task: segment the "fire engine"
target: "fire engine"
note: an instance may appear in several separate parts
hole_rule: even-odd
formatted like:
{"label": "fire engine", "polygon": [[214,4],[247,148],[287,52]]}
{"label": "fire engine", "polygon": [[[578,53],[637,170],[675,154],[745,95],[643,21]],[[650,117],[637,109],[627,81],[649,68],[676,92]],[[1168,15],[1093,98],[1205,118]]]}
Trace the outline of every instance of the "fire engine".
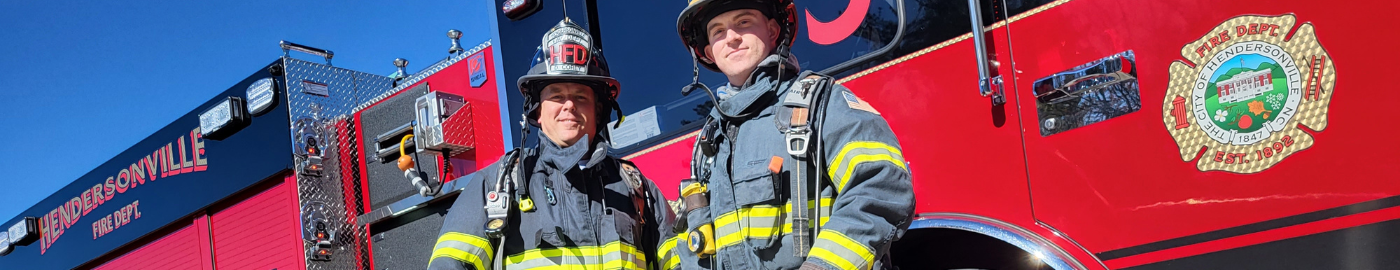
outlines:
{"label": "fire engine", "polygon": [[[1381,82],[1399,39],[1386,33],[1387,19],[1400,5],[1391,1],[939,0],[796,0],[801,26],[793,51],[803,69],[829,73],[882,114],[898,137],[916,188],[917,216],[890,251],[893,265],[901,269],[1400,269],[1400,171],[1395,168],[1400,141],[1388,138],[1400,116],[1375,103],[1400,97]],[[393,61],[400,71],[387,77],[331,65],[332,50],[282,41],[282,55],[183,116],[0,226],[0,269],[409,269],[425,267],[445,212],[481,210],[448,208],[469,175],[495,161],[509,148],[535,143],[523,133],[514,79],[527,71],[542,32],[567,16],[590,30],[622,83],[621,104],[628,117],[613,130],[614,154],[633,161],[674,200],[678,181],[687,178],[697,129],[713,104],[702,95],[683,95],[678,89],[690,82],[692,65],[672,26],[685,1],[469,0],[473,8],[461,11],[462,31],[447,31],[452,45],[443,59],[410,74],[403,59]],[[701,82],[723,84],[723,76],[704,71]],[[419,161],[403,169],[395,162],[405,155]]]}

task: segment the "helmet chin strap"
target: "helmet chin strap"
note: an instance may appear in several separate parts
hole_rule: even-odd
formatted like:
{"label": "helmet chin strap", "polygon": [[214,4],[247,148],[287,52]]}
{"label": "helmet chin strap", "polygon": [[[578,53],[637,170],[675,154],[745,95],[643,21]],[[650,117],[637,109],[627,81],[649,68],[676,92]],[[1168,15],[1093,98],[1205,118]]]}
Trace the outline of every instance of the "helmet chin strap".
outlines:
{"label": "helmet chin strap", "polygon": [[[719,106],[719,102],[715,93],[708,87],[704,84],[698,81],[699,73],[698,63],[699,59],[692,52],[692,83],[683,87],[681,91],[683,96],[687,96],[697,88],[705,90],[705,92],[710,98],[715,106]],[[780,45],[774,50],[774,54],[786,56],[789,46],[787,45]],[[735,119],[748,116],[746,114],[737,116],[728,114],[722,110],[717,109],[721,116],[727,119]],[[783,72],[787,61],[779,61],[777,73],[777,78],[783,78]]]}
{"label": "helmet chin strap", "polygon": [[520,135],[518,141],[517,147],[523,148],[527,137],[531,128],[529,123],[530,119],[529,113],[530,111],[530,104],[533,102],[530,97],[527,96],[524,102],[523,109],[522,120],[520,121],[521,129]]}
{"label": "helmet chin strap", "polygon": [[611,100],[610,102],[613,110],[616,116],[617,114],[618,118],[618,122],[613,126],[614,129],[619,128],[621,124],[625,121],[625,115],[623,115],[621,111],[620,104],[615,100]]}
{"label": "helmet chin strap", "polygon": [[[531,105],[535,103],[534,98],[527,96],[524,101],[522,107],[522,120],[520,121],[521,129],[521,135],[519,138],[519,145],[523,146],[524,143],[531,130],[530,120]],[[605,106],[610,106],[614,113],[618,118],[618,122],[612,126],[613,129],[619,128],[621,124],[625,121],[625,115],[623,115],[619,103],[614,99],[605,102]],[[598,126],[605,129],[607,128],[607,123],[600,123]],[[611,143],[611,136],[599,136],[603,137]]]}
{"label": "helmet chin strap", "polygon": [[[617,123],[613,125],[613,129],[619,128],[621,124],[625,121],[625,115],[623,115],[621,111],[620,104],[614,99],[609,102],[615,115],[617,115],[618,119]],[[610,144],[614,143],[610,140],[612,139],[611,133],[607,131],[607,123],[600,123],[603,130],[600,130],[596,133],[601,135],[597,136],[600,137],[607,141]],[[605,134],[606,132],[607,136],[603,136],[600,134]]]}
{"label": "helmet chin strap", "polygon": [[[682,96],[687,96],[696,89],[703,89],[705,93],[709,96],[715,106],[719,106],[719,102],[712,90],[704,84],[698,81],[699,75],[699,71],[698,64],[699,60],[694,53],[691,53],[693,66],[692,67],[693,75],[691,84],[682,87],[681,92]],[[717,109],[715,110],[721,114],[721,116],[727,119],[739,118],[738,116],[730,115],[721,110]]]}

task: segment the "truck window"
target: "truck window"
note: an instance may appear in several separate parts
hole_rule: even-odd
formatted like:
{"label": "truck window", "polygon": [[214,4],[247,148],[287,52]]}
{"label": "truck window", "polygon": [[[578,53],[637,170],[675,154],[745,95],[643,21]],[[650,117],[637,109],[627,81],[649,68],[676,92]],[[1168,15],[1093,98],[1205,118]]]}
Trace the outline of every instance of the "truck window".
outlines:
{"label": "truck window", "polygon": [[[971,32],[968,0],[904,0],[906,16],[904,33],[897,44],[890,53],[832,75],[843,77],[897,58],[912,54],[943,42]],[[989,26],[995,23],[1025,12],[1054,1],[1055,0],[981,0],[981,16],[985,26]],[[878,31],[894,33],[896,29],[892,23],[876,23],[866,22],[865,28],[874,28]],[[875,22],[891,22],[898,21],[894,13],[889,13],[887,18]],[[972,58],[968,59],[971,66]]]}
{"label": "truck window", "polygon": [[[676,34],[675,19],[687,3],[683,1],[596,1],[601,44],[614,76],[621,82],[620,105],[623,113],[629,116],[622,129],[612,131],[615,154],[627,154],[689,133],[697,129],[712,106],[708,96],[698,91],[682,96],[679,89],[692,81],[692,60]],[[823,70],[879,50],[894,40],[899,21],[894,0],[796,0],[795,4],[800,27],[792,50],[803,70]],[[917,51],[970,32],[967,0],[904,0],[907,24],[903,36],[889,53],[832,75],[839,78]],[[558,7],[552,5],[527,19],[513,22],[500,18],[502,37],[506,59],[517,60],[503,63],[510,87],[514,88],[513,80],[528,69],[528,59],[542,34],[563,16]],[[983,0],[983,17],[987,25],[1052,1],[1048,0]],[[583,1],[569,1],[570,18],[584,27],[589,27]],[[715,89],[727,81],[722,75],[700,67],[700,81]],[[511,94],[512,117],[518,118],[519,98]],[[865,9],[863,16],[846,13],[853,9]]]}

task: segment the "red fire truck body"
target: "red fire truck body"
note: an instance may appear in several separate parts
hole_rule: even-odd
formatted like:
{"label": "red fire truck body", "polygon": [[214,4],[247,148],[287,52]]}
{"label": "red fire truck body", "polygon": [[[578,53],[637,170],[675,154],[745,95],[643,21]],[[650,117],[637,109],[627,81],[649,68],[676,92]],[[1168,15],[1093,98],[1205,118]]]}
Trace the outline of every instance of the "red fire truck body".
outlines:
{"label": "red fire truck body", "polygon": [[[1380,239],[1394,240],[1400,214],[1395,196],[1400,193],[1400,170],[1394,169],[1400,144],[1383,136],[1398,129],[1376,124],[1396,120],[1375,102],[1399,97],[1369,78],[1385,78],[1383,65],[1398,58],[1373,49],[1400,41],[1394,36],[1369,34],[1397,4],[1377,2],[1339,4],[1322,1],[1111,1],[1079,0],[1052,2],[988,26],[986,36],[994,71],[1004,81],[1005,106],[995,106],[979,93],[974,36],[969,33],[838,79],[881,112],[897,135],[914,180],[920,223],[895,246],[895,261],[909,269],[938,264],[938,259],[954,259],[936,252],[981,245],[943,241],[947,230],[983,230],[1021,236],[991,236],[1007,242],[1023,241],[1043,249],[1021,247],[1028,252],[1049,251],[1077,268],[1204,269],[1381,269],[1397,267]],[[1221,39],[1243,40],[1265,35],[1261,46],[1285,47],[1312,41],[1322,44],[1291,55],[1303,103],[1294,119],[1262,141],[1238,146],[1211,140],[1182,141],[1169,131],[1195,129],[1196,125],[1177,127],[1172,100],[1179,95],[1190,101],[1190,92],[1176,91],[1200,74],[1188,72],[1227,50]],[[1062,133],[1042,134],[1046,121],[1038,117],[1037,80],[1099,59],[1131,50],[1142,109]],[[654,179],[682,179],[689,174],[689,158],[693,134],[629,156]],[[1276,162],[1244,170],[1214,164]],[[1300,123],[1300,117],[1318,117],[1326,120]],[[1264,18],[1289,18],[1278,24]],[[977,223],[996,229],[979,229]]]}
{"label": "red fire truck body", "polygon": [[[1390,1],[1326,2],[1320,1],[900,0],[795,1],[800,29],[793,51],[803,69],[825,71],[880,113],[895,132],[914,182],[917,210],[909,232],[891,248],[892,263],[902,269],[1400,269],[1400,204],[1398,141],[1387,138],[1400,118],[1379,102],[1400,97],[1382,82],[1388,64],[1400,59],[1387,51],[1400,40],[1385,33],[1389,13],[1400,8]],[[624,125],[612,131],[615,155],[631,160],[673,200],[680,180],[689,178],[698,124],[713,105],[703,94],[674,91],[692,80],[691,60],[675,35],[674,20],[684,1],[585,1],[562,6],[548,1],[473,1],[475,9],[464,11],[465,32],[448,33],[455,41],[449,57],[416,73],[389,78],[328,65],[331,52],[284,42],[283,49],[326,57],[326,64],[284,56],[6,223],[0,242],[0,269],[393,269],[426,267],[444,214],[481,209],[449,209],[472,173],[496,161],[508,148],[534,144],[534,135],[521,132],[520,102],[514,80],[528,70],[543,32],[566,16],[590,29],[621,84]],[[724,82],[717,73],[701,71],[700,80],[712,86]],[[402,155],[417,161],[408,173],[396,166]]]}

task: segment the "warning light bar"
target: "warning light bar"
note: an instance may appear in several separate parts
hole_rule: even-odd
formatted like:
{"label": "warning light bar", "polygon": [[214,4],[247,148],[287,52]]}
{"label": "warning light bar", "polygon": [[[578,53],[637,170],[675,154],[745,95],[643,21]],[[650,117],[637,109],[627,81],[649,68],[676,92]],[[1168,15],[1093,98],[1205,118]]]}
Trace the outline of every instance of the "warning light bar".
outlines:
{"label": "warning light bar", "polygon": [[7,230],[9,237],[10,243],[17,246],[26,246],[36,241],[40,236],[39,232],[38,219],[35,217],[24,217],[17,223],[13,225]]}
{"label": "warning light bar", "polygon": [[250,125],[251,121],[251,117],[247,113],[243,99],[238,97],[228,97],[228,98],[200,114],[200,133],[205,139],[218,140],[224,139],[244,128]]}
{"label": "warning light bar", "polygon": [[13,245],[10,240],[7,232],[0,232],[0,256],[8,255],[13,249]]}

